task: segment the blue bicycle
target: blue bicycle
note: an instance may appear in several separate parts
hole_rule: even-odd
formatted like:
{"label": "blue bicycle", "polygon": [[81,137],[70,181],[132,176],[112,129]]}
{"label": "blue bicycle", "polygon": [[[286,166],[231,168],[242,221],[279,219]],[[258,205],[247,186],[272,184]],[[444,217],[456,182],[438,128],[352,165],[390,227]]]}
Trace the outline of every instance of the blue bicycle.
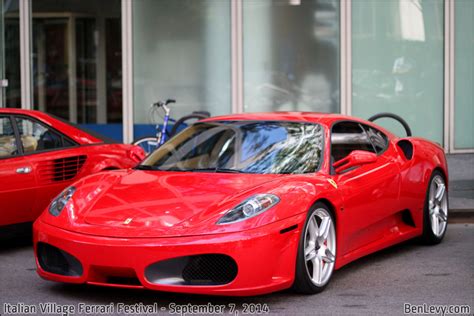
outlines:
{"label": "blue bicycle", "polygon": [[[159,101],[151,105],[152,117],[155,117],[155,112],[162,110],[164,111],[163,122],[161,128],[159,123],[156,124],[156,136],[145,136],[137,139],[131,144],[139,146],[144,150],[147,155],[155,150],[165,143],[170,138],[176,134],[180,130],[188,125],[186,122],[193,120],[198,120],[210,117],[210,113],[205,111],[196,111],[177,120],[170,118],[170,109],[169,105],[177,102],[173,99],[168,99],[165,101]],[[170,122],[174,123],[171,131],[168,131],[168,126]]]}

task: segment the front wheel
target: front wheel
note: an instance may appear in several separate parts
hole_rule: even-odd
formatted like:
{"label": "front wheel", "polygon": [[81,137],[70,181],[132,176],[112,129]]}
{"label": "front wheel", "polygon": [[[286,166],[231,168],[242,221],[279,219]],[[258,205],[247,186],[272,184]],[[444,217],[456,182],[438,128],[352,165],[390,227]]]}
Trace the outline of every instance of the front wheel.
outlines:
{"label": "front wheel", "polygon": [[427,244],[437,244],[441,242],[446,232],[448,217],[448,194],[444,177],[440,171],[436,170],[432,174],[425,198],[423,220],[423,230],[422,241]]}
{"label": "front wheel", "polygon": [[145,151],[146,155],[148,155],[159,147],[159,143],[157,137],[147,136],[136,139],[132,144],[140,147]]}
{"label": "front wheel", "polygon": [[293,289],[298,292],[306,294],[313,294],[321,292],[328,284],[334,270],[336,255],[336,232],[333,217],[329,209],[325,204],[318,202],[311,209],[308,213],[305,224],[300,239],[297,258],[295,280],[293,285]]}

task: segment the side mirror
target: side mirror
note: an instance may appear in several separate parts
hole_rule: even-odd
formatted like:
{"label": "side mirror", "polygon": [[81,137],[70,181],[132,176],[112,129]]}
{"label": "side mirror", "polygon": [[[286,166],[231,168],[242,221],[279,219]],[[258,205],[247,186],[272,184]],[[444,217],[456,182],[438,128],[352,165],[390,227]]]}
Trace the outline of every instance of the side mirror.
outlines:
{"label": "side mirror", "polygon": [[359,150],[353,150],[349,155],[344,158],[337,161],[333,164],[334,170],[335,168],[336,173],[341,173],[349,169],[354,167],[358,167],[363,165],[372,163],[377,161],[377,155],[371,152]]}

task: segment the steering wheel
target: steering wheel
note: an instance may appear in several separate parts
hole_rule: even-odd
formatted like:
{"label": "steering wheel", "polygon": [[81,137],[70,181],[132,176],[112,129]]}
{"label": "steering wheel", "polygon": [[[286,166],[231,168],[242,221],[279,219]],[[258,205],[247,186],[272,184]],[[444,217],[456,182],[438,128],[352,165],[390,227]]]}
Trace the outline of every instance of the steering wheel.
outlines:
{"label": "steering wheel", "polygon": [[395,114],[386,112],[382,112],[384,113],[379,113],[372,116],[368,119],[368,121],[373,122],[378,119],[383,118],[391,118],[397,121],[402,125],[405,130],[408,137],[412,136],[412,132],[409,126],[405,120],[399,116]]}

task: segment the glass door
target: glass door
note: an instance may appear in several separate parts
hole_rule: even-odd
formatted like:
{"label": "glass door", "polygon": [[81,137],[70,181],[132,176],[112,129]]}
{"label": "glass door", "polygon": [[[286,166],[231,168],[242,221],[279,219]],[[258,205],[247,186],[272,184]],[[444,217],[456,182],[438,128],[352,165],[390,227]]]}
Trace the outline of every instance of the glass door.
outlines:
{"label": "glass door", "polygon": [[86,0],[52,1],[46,0],[35,0],[31,2],[32,10],[32,71],[34,108],[50,113],[120,141],[122,137],[122,108],[121,89],[122,85],[121,56],[121,0],[100,1]]}

